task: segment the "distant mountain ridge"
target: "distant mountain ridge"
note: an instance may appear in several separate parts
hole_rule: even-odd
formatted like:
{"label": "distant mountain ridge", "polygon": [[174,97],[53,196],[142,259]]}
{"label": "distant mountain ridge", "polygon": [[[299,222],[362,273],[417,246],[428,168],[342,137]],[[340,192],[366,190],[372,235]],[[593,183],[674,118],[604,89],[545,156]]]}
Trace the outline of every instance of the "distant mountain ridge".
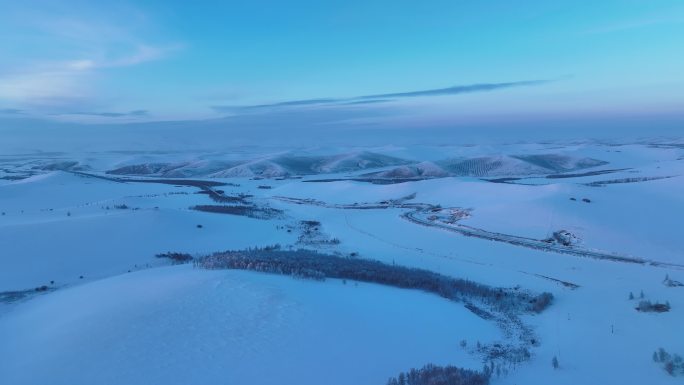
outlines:
{"label": "distant mountain ridge", "polygon": [[204,159],[173,162],[154,162],[136,163],[121,165],[107,171],[108,174],[179,178],[192,177],[222,178],[243,177],[255,177],[272,178],[358,172],[376,170],[360,175],[369,178],[437,178],[451,176],[490,177],[544,175],[575,171],[604,165],[609,162],[592,158],[571,156],[558,154],[504,155],[451,158],[434,161],[415,161],[367,151],[327,155],[280,154],[253,159],[239,160]]}
{"label": "distant mountain ridge", "polygon": [[537,154],[535,155],[507,155],[446,159],[433,162],[423,162],[412,165],[403,166],[379,172],[364,174],[363,177],[384,178],[424,178],[454,176],[487,177],[518,176],[543,175],[575,171],[605,165],[609,162],[585,157],[577,157],[555,154]]}
{"label": "distant mountain ridge", "polygon": [[219,178],[242,177],[261,177],[268,178],[311,175],[350,172],[394,166],[412,163],[412,161],[385,155],[363,151],[350,153],[330,155],[292,155],[288,154],[241,161],[207,160],[189,161],[174,163],[147,163],[124,165],[108,171],[108,174],[169,177],[202,177]]}

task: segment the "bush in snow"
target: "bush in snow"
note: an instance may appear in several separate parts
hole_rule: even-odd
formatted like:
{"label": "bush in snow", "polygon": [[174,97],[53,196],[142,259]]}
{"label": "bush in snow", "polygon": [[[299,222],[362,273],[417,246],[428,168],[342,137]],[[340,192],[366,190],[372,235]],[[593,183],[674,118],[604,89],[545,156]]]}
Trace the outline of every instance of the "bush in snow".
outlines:
{"label": "bush in snow", "polygon": [[550,238],[544,240],[545,242],[550,243],[556,243],[560,244],[564,246],[571,246],[579,242],[579,238],[577,236],[566,230],[560,230],[554,232]]}

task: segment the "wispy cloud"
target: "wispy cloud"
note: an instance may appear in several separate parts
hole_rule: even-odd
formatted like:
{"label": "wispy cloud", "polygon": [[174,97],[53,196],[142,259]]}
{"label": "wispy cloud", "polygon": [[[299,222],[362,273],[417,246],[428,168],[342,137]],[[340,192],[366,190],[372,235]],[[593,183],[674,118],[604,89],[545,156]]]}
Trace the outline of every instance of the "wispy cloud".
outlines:
{"label": "wispy cloud", "polygon": [[57,114],[55,115],[76,115],[87,116],[106,117],[111,118],[134,117],[143,117],[148,115],[148,110],[132,110],[134,111],[122,112],[71,112],[67,113]]}
{"label": "wispy cloud", "polygon": [[0,110],[0,114],[11,115],[20,115],[24,113],[23,110],[19,109],[11,108],[3,108],[1,109]]}
{"label": "wispy cloud", "polygon": [[242,106],[232,105],[219,105],[211,106],[210,108],[217,112],[223,113],[230,112],[246,111],[250,110],[271,109],[292,107],[296,107],[317,105],[336,104],[340,103],[343,99],[325,98],[321,98],[319,99],[309,99],[288,101],[268,104],[246,105]]}
{"label": "wispy cloud", "polygon": [[478,92],[484,92],[516,87],[544,85],[552,80],[528,80],[526,81],[521,81],[501,83],[480,83],[468,85],[460,85],[437,89],[423,90],[406,92],[382,94],[362,96],[357,99],[401,98],[410,97],[433,96],[451,95]]}
{"label": "wispy cloud", "polygon": [[587,35],[592,35],[603,34],[626,31],[645,28],[662,25],[684,24],[684,17],[681,16],[681,10],[677,11],[673,11],[670,15],[662,15],[624,21],[600,26],[582,31],[582,34]]}
{"label": "wispy cloud", "polygon": [[[134,66],[162,59],[180,48],[181,44],[151,44],[145,41],[140,24],[145,22],[146,18],[133,10],[104,14],[100,9],[96,12],[75,12],[71,9],[58,9],[51,13],[41,8],[36,11],[24,11],[19,15],[6,14],[0,17],[0,23],[6,23],[5,28],[0,28],[0,33],[12,33],[11,23],[15,20],[22,20],[22,24],[14,28],[28,36],[37,48],[14,56],[13,64],[0,67],[0,100],[22,108],[28,114],[51,114],[66,113],[77,108],[89,108],[101,104],[105,95],[99,87],[102,79],[106,77],[108,69]],[[58,56],[43,47],[60,47]],[[99,116],[120,117],[116,114]],[[23,35],[17,35],[16,39],[24,39]]]}
{"label": "wispy cloud", "polygon": [[70,64],[61,64],[56,63],[47,65],[37,65],[33,68],[27,69],[20,72],[16,72],[0,75],[0,100],[10,101],[14,104],[20,104],[28,108],[39,105],[51,105],[60,104],[71,100],[85,98],[89,93],[89,78],[93,75],[89,71],[71,68]]}
{"label": "wispy cloud", "polygon": [[0,100],[23,104],[28,108],[54,107],[61,105],[69,105],[74,101],[79,102],[85,99],[97,97],[95,90],[96,81],[102,74],[102,70],[109,68],[133,66],[162,58],[170,49],[146,46],[140,46],[128,54],[110,59],[82,59],[59,62],[50,62],[34,63],[24,70],[0,74]]}
{"label": "wispy cloud", "polygon": [[64,63],[64,67],[70,70],[77,71],[81,71],[108,68],[124,67],[133,66],[162,59],[172,52],[181,48],[181,45],[177,44],[165,46],[152,46],[144,44],[137,44],[131,47],[127,53],[116,57],[112,57],[95,59],[84,59],[69,61]]}
{"label": "wispy cloud", "polygon": [[358,105],[375,104],[391,102],[394,99],[371,99],[369,100],[356,100],[342,103],[340,104],[347,105]]}
{"label": "wispy cloud", "polygon": [[239,106],[225,106],[217,105],[209,107],[218,113],[226,113],[247,112],[251,110],[278,109],[308,106],[354,105],[392,102],[391,101],[399,99],[408,98],[453,95],[480,92],[486,92],[505,89],[509,88],[531,86],[540,86],[556,80],[526,80],[522,81],[497,83],[481,83],[466,85],[460,85],[449,87],[434,89],[380,94],[366,95],[348,98],[322,98],[295,100],[266,104],[249,105]]}

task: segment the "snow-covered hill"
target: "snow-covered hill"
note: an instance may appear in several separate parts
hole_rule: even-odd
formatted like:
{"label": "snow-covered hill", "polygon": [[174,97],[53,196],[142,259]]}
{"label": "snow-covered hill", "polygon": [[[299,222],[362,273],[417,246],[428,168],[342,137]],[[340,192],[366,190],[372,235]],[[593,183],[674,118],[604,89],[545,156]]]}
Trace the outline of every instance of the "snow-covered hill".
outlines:
{"label": "snow-covered hill", "polygon": [[464,351],[455,349],[456,341],[442,337],[470,329],[469,339],[484,343],[499,339],[502,335],[496,326],[481,319],[461,306],[429,294],[369,284],[344,284],[340,281],[315,282],[249,272],[200,270],[184,265],[130,273],[56,292],[21,305],[0,320],[0,375],[4,383],[16,385],[50,384],[57,385],[97,384],[152,384],[227,383],[260,385],[325,383],[332,385],[366,385],[383,384],[391,374],[429,362],[444,364],[457,360],[464,366],[479,369],[480,363]]}
{"label": "snow-covered hill", "polygon": [[608,162],[595,159],[555,154],[536,154],[532,155],[508,156],[504,155],[468,158],[457,158],[441,160],[434,162],[424,162],[411,166],[404,166],[380,172],[366,174],[367,177],[386,178],[406,178],[456,176],[491,177],[543,175],[573,171],[606,165]]}
{"label": "snow-covered hill", "polygon": [[365,151],[330,155],[318,155],[277,154],[253,159],[227,161],[222,159],[220,154],[210,159],[196,160],[190,160],[178,163],[159,163],[153,162],[122,165],[107,171],[111,174],[124,175],[138,175],[183,178],[191,177],[229,178],[234,177],[261,177],[268,178],[348,172],[391,166],[407,163],[409,161],[389,156]]}

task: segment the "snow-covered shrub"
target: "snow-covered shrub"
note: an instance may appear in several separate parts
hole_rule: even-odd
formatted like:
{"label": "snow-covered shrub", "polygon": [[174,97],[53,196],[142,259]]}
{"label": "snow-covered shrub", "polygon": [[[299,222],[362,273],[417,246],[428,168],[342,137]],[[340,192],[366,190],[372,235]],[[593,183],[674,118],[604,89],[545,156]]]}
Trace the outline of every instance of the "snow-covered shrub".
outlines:
{"label": "snow-covered shrub", "polygon": [[544,242],[552,244],[556,243],[565,246],[572,246],[580,242],[580,239],[574,234],[566,230],[560,230],[552,233],[552,236],[543,240]]}

